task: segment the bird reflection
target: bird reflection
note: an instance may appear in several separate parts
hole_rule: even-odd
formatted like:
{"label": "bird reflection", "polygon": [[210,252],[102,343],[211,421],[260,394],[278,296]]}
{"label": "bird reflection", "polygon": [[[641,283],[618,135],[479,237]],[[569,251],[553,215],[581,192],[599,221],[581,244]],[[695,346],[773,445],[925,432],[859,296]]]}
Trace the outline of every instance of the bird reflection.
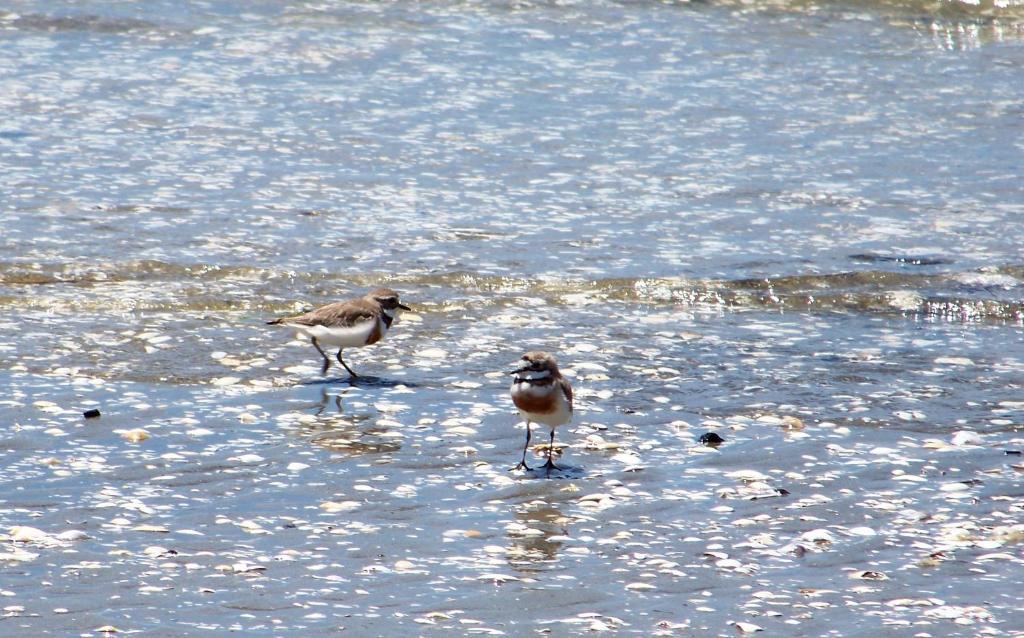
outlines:
{"label": "bird reflection", "polygon": [[342,394],[328,394],[326,388],[322,388],[319,402],[315,403],[317,420],[310,423],[299,423],[298,433],[312,443],[329,451],[354,456],[395,452],[401,448],[400,441],[384,436],[390,429],[378,424],[377,415],[372,413],[346,413]]}
{"label": "bird reflection", "polygon": [[331,395],[327,393],[326,388],[322,387],[321,390],[321,397],[318,404],[319,408],[314,415],[321,416],[328,406],[328,404],[333,402],[336,407],[338,413],[343,413],[344,409],[342,403],[342,394],[333,395],[333,401],[331,401]]}
{"label": "bird reflection", "polygon": [[516,524],[509,526],[507,533],[510,543],[506,556],[509,565],[518,572],[535,573],[552,568],[558,559],[558,552],[564,543],[554,537],[567,535],[569,519],[559,510],[548,503],[526,503],[515,512]]}

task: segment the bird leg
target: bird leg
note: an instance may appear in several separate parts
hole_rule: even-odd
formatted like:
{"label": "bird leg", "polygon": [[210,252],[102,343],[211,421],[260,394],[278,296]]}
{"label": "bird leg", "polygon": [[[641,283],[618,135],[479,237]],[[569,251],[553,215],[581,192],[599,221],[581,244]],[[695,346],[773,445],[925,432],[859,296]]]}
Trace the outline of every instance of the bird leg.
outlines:
{"label": "bird leg", "polygon": [[554,444],[555,430],[552,428],[550,437],[549,452],[547,461],[544,467],[546,468],[548,475],[552,469],[560,469],[553,463],[554,449]]}
{"label": "bird leg", "polygon": [[341,364],[349,373],[352,379],[360,377],[343,361],[342,356],[342,350],[340,347],[336,355],[337,359]]}
{"label": "bird leg", "polygon": [[328,356],[321,348],[316,338],[312,336],[311,342],[321,355],[323,357],[324,361],[321,372],[321,374],[326,374],[326,373],[330,366],[331,362]]}
{"label": "bird leg", "polygon": [[530,422],[526,420],[526,441],[524,445],[523,456],[521,462],[511,469],[514,470],[523,469],[529,471],[532,469],[526,464],[526,456],[531,436]]}

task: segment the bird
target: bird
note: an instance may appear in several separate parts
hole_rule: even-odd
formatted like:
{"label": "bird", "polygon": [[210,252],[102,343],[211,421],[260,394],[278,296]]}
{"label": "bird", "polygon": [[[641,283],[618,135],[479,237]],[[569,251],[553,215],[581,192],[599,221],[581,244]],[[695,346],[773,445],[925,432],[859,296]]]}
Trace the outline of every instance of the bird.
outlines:
{"label": "bird", "polygon": [[531,470],[525,460],[531,436],[531,423],[543,424],[550,429],[550,441],[548,458],[544,467],[549,475],[552,469],[558,469],[553,461],[555,429],[570,422],[572,418],[573,408],[573,392],[569,381],[561,375],[555,358],[546,352],[532,350],[521,357],[523,364],[517,369],[510,371],[514,376],[510,391],[513,403],[526,422],[526,441],[524,446],[522,460],[513,469]]}
{"label": "bird", "polygon": [[360,298],[332,303],[299,315],[279,318],[265,322],[269,325],[283,325],[297,330],[308,338],[323,358],[322,374],[326,374],[332,362],[319,344],[338,347],[336,358],[354,380],[358,375],[342,360],[342,350],[347,347],[360,347],[376,343],[382,339],[400,313],[412,309],[400,302],[398,293],[388,288],[377,288]]}

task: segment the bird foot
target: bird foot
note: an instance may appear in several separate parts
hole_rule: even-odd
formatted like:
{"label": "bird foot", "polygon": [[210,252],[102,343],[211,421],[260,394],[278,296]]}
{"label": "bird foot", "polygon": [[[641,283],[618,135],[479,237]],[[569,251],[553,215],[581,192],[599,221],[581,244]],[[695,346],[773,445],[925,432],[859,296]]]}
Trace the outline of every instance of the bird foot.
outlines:
{"label": "bird foot", "polygon": [[514,471],[522,469],[526,471],[533,471],[523,460],[515,466],[509,469],[509,471]]}

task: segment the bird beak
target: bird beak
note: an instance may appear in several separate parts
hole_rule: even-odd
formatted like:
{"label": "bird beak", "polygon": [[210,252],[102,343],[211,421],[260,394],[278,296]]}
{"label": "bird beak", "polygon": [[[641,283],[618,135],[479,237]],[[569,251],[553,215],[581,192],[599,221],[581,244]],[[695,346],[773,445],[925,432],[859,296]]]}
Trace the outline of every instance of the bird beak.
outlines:
{"label": "bird beak", "polygon": [[405,311],[411,311],[411,308],[403,304],[399,303],[398,303],[396,307]]}
{"label": "bird beak", "polygon": [[531,370],[529,366],[524,366],[524,367],[514,370],[508,372],[508,374],[517,374]]}

